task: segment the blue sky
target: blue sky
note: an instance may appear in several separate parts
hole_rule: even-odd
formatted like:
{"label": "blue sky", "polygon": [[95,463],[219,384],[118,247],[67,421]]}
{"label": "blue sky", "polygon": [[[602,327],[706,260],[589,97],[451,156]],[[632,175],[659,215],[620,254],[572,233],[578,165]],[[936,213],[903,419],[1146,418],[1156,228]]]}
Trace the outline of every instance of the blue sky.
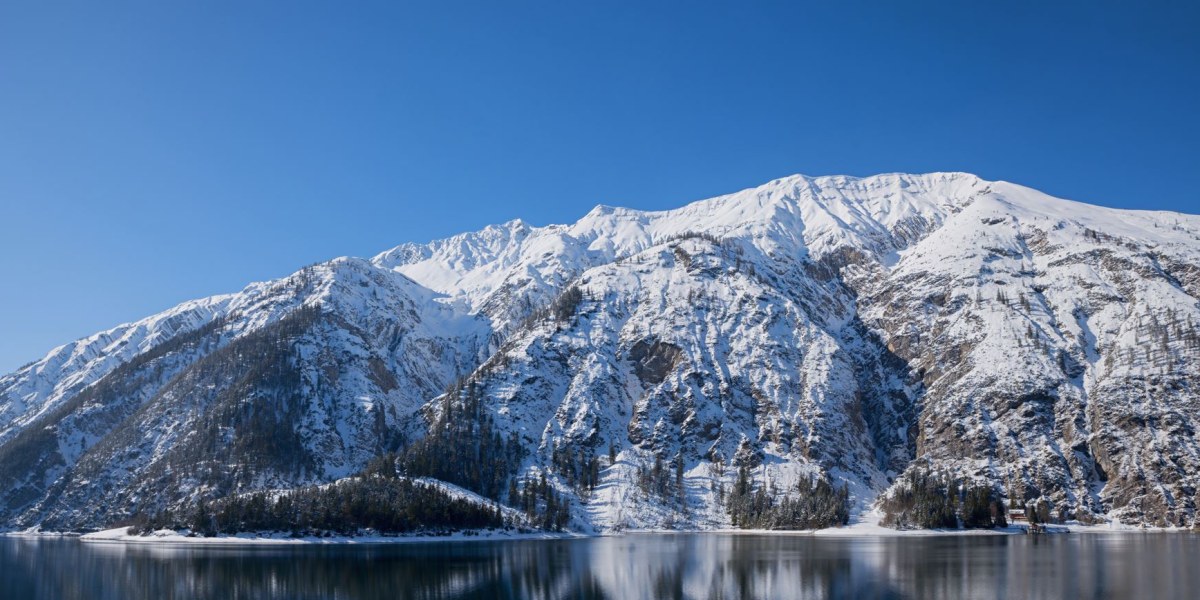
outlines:
{"label": "blue sky", "polygon": [[1200,170],[1200,14],[1193,3],[1027,2],[982,3],[888,2],[773,3],[493,2],[4,2],[0,11],[0,372],[6,372],[63,342],[205,295],[232,291],[338,255],[368,256],[405,241],[431,239],[519,216],[534,224],[573,221],[598,202],[656,210],[750,186],[784,175],[959,170],[1030,185],[1056,195],[1112,206],[1200,212],[1194,177]]}

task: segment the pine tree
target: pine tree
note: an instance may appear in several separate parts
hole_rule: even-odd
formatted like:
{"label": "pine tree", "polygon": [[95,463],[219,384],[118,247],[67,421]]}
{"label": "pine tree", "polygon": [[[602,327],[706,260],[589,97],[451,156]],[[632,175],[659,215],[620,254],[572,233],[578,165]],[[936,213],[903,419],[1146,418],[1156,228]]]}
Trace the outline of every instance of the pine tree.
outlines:
{"label": "pine tree", "polygon": [[199,499],[196,511],[191,526],[192,530],[206,537],[210,537],[215,534],[211,515],[209,513],[207,504],[204,499]]}

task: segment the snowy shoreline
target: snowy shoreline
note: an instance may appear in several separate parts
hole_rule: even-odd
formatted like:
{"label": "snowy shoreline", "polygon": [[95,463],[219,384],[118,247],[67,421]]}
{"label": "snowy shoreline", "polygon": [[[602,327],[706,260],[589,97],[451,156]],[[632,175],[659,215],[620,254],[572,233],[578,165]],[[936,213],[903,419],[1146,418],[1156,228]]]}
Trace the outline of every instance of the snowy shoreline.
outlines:
{"label": "snowy shoreline", "polygon": [[[143,535],[129,534],[127,526],[76,536],[83,542],[94,543],[143,544],[255,545],[373,545],[440,542],[500,541],[567,539],[590,537],[582,534],[541,532],[520,533],[500,530],[456,532],[444,535],[399,535],[395,536],[373,535],[320,537],[316,536],[293,537],[289,534],[250,534],[220,535],[211,537],[191,536],[172,530],[162,530]],[[63,535],[50,533],[22,534],[39,536],[46,535]]]}
{"label": "snowy shoreline", "polygon": [[[163,530],[143,535],[128,534],[128,526],[84,534],[37,531],[2,532],[0,537],[27,538],[78,538],[81,542],[104,544],[240,546],[249,545],[381,545],[419,543],[488,541],[560,540],[649,535],[688,535],[692,534],[825,537],[830,538],[874,538],[964,536],[994,536],[1027,535],[1026,529],[1020,525],[999,529],[934,529],[896,530],[880,526],[876,523],[862,522],[843,527],[813,530],[716,529],[712,530],[667,530],[643,529],[599,534],[534,532],[523,533],[502,531],[460,532],[445,535],[294,537],[283,533],[272,535],[251,534],[221,535],[212,537],[190,536],[173,530]],[[1088,525],[1071,523],[1051,526],[1044,535],[1080,534],[1197,533],[1189,528],[1148,528],[1116,524]]]}

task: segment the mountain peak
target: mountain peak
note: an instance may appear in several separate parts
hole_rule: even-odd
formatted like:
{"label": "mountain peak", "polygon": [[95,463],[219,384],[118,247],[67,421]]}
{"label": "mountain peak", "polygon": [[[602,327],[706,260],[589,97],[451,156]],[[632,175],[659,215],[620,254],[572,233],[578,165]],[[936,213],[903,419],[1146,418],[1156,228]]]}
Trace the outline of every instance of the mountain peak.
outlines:
{"label": "mountain peak", "polygon": [[[8,525],[93,526],[151,509],[189,510],[192,502],[261,487],[284,489],[351,475],[377,453],[397,451],[443,429],[430,427],[461,398],[482,421],[438,442],[487,448],[470,433],[487,429],[521,447],[506,450],[506,471],[483,483],[458,471],[460,460],[416,475],[443,477],[503,503],[508,483],[545,478],[564,495],[578,529],[593,531],[673,524],[699,528],[729,526],[729,515],[712,490],[732,487],[732,464],[782,491],[816,478],[847,485],[856,510],[867,510],[877,498],[899,523],[908,518],[887,496],[918,481],[924,468],[989,490],[1008,501],[1050,503],[1058,517],[1184,526],[1195,522],[1200,420],[1194,390],[1200,387],[1200,217],[1116,210],[1053,198],[1034,189],[960,173],[892,174],[865,177],[796,175],[667,210],[647,211],[599,205],[571,225],[532,226],[518,219],[422,244],[402,244],[370,260],[340,257],[234,294],[202,300],[70,344],[0,380],[0,515]],[[630,490],[659,456],[682,461],[684,491],[668,481]],[[197,464],[229,465],[234,475],[191,469]],[[687,514],[676,513],[680,495],[690,499]],[[460,455],[445,448],[423,459]]]}

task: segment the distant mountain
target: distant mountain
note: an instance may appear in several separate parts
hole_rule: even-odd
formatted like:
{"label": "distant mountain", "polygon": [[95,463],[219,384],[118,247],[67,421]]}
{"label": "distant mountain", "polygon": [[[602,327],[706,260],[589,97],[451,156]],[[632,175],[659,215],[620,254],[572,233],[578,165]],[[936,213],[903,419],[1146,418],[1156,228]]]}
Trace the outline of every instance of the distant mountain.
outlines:
{"label": "distant mountain", "polygon": [[1028,188],[960,173],[860,177],[795,177],[658,213],[599,206],[574,224],[535,227],[518,220],[426,244],[404,244],[368,260],[342,257],[233,294],[204,299],[73,342],[0,379],[0,520],[10,528],[82,529],[167,510],[185,513],[200,502],[332,482],[359,473],[379,456],[412,477],[435,477],[501,504],[534,512],[557,506],[570,528],[585,532],[650,527],[729,528],[731,498],[743,484],[781,498],[803,496],[796,482],[819,481],[848,491],[852,514],[862,513],[933,474],[948,494],[959,486],[987,488],[997,502],[1046,505],[1052,519],[1193,526],[1200,480],[1200,217],[1175,213],[1113,210],[1054,198]]}

